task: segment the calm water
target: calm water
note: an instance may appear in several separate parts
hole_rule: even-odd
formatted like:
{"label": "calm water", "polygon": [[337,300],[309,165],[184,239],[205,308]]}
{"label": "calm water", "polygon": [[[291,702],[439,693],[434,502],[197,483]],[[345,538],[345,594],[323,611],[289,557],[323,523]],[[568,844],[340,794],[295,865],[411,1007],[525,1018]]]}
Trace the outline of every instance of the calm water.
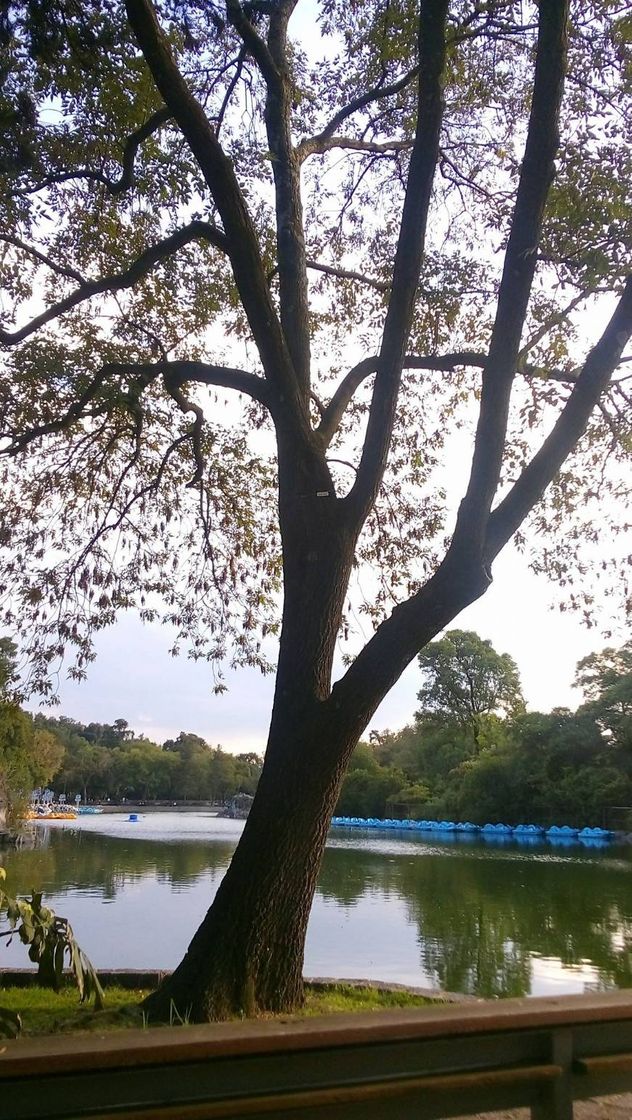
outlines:
{"label": "calm water", "polygon": [[[632,849],[609,847],[604,850],[554,849],[543,845],[522,851],[514,842],[499,846],[482,841],[450,843],[407,834],[385,835],[337,830],[330,838],[309,928],[305,966],[306,975],[381,979],[485,996],[559,993],[632,986]],[[99,968],[170,968],[177,963],[216,890],[243,825],[201,813],[146,815],[136,825],[116,815],[37,825],[38,845],[34,851],[2,852],[12,892],[43,889],[51,906],[70,920],[80,943]],[[27,966],[26,951],[18,944],[0,944],[0,966]]]}

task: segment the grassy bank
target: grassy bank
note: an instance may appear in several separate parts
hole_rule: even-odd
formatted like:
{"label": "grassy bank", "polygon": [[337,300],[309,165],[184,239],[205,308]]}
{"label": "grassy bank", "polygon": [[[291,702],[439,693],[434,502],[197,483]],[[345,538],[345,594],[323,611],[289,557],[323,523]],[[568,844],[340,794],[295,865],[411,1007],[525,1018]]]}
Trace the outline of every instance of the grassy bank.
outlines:
{"label": "grassy bank", "polygon": [[[0,989],[0,1006],[20,1015],[22,1022],[22,1037],[89,1031],[118,1030],[149,1025],[140,1005],[148,990],[107,986],[105,1010],[99,1012],[79,1003],[76,990],[70,987],[58,993],[32,986]],[[340,984],[313,988],[307,985],[305,1005],[298,1017],[316,1016],[341,1012],[377,1011],[390,1008],[419,1007],[435,1002],[402,990],[393,991]],[[175,1013],[174,1025],[182,1023],[182,1017]]]}

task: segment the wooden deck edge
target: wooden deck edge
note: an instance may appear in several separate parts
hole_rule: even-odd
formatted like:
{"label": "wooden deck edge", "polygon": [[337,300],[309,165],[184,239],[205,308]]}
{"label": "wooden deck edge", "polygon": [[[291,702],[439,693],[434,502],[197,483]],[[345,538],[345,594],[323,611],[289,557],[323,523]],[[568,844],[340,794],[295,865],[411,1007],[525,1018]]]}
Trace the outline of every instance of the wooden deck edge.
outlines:
{"label": "wooden deck edge", "polygon": [[248,1055],[434,1039],[492,1033],[576,1027],[582,1024],[632,1022],[632,994],[621,992],[606,996],[601,994],[485,1002],[458,1006],[444,1004],[428,1008],[330,1015],[312,1019],[280,1018],[269,1021],[255,1020],[208,1024],[200,1026],[135,1029],[112,1033],[78,1034],[0,1042],[0,1080],[25,1074],[111,1068],[168,1063],[205,1061],[213,1057],[240,1057]]}

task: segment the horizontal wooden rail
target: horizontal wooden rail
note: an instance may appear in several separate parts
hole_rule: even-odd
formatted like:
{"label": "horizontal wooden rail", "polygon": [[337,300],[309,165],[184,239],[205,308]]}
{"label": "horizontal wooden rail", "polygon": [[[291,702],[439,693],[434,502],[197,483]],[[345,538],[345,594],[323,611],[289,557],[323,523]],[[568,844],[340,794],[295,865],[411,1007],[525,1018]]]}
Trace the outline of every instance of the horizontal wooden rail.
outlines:
{"label": "horizontal wooden rail", "polygon": [[533,1120],[572,1120],[573,1100],[632,1089],[632,994],[623,992],[587,996],[442,1005],[426,1009],[332,1016],[316,1019],[256,1021],[0,1042],[0,1120],[216,1120],[239,1117],[298,1120],[428,1120],[504,1108],[529,1106]]}

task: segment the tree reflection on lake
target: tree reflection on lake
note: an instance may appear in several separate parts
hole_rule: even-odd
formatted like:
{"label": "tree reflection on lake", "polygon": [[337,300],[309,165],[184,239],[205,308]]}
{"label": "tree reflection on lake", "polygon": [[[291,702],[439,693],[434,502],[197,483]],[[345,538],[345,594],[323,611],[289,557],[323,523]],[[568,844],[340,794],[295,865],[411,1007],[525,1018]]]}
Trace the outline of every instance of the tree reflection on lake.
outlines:
{"label": "tree reflection on lake", "polygon": [[[306,974],[383,978],[490,997],[528,994],[534,991],[579,991],[586,987],[632,987],[632,893],[630,878],[632,852],[628,848],[556,851],[543,845],[526,852],[514,845],[494,847],[481,842],[449,845],[419,837],[387,838],[350,832],[334,834],[326,855],[310,927],[306,960]],[[239,823],[195,815],[161,817],[147,817],[134,829],[121,818],[105,816],[74,827],[40,829],[36,849],[2,853],[13,890],[43,889],[52,907],[70,918],[80,941],[99,967],[173,967],[216,890],[240,832]],[[0,949],[0,965],[21,966],[27,963],[20,945]]]}

